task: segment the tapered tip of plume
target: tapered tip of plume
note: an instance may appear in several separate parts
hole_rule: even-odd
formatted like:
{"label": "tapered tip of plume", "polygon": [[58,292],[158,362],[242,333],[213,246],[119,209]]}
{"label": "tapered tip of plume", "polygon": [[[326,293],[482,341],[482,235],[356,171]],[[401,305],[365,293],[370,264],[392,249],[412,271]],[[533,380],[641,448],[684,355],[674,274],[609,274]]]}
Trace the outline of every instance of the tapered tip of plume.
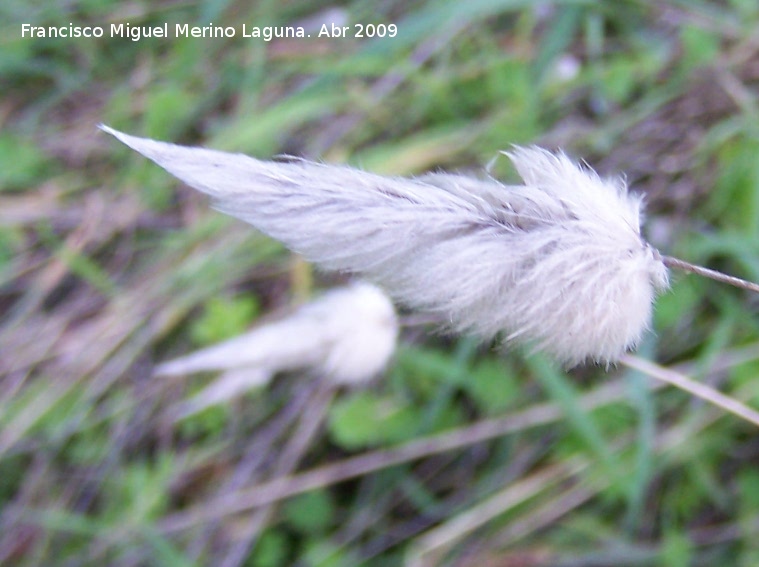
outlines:
{"label": "tapered tip of plume", "polygon": [[151,142],[155,146],[157,147],[165,143],[134,136],[121,132],[105,124],[101,123],[97,127],[102,131],[113,136],[126,145],[139,153],[144,154],[141,148],[145,148],[149,146]]}
{"label": "tapered tip of plume", "polygon": [[146,157],[188,185],[216,199],[231,195],[240,197],[250,190],[250,172],[254,170],[263,176],[280,170],[278,164],[271,165],[241,154],[235,154],[202,148],[188,147],[125,134],[106,125],[100,124],[100,129],[116,138],[127,146]]}

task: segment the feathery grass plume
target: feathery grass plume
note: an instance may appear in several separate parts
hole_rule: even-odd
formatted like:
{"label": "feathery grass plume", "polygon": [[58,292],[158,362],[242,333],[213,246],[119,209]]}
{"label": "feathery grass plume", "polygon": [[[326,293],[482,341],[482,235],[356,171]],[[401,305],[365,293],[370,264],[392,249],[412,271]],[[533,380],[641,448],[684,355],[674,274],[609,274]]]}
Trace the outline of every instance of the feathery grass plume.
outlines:
{"label": "feathery grass plume", "polygon": [[367,381],[382,371],[395,351],[398,332],[398,322],[392,302],[382,290],[366,282],[355,282],[349,285],[331,290],[320,297],[297,308],[287,315],[262,324],[242,335],[161,364],[155,368],[154,375],[168,377],[207,371],[224,371],[221,376],[184,405],[182,415],[194,413],[208,406],[223,402],[254,388],[264,386],[276,373],[302,369],[319,375],[337,385],[354,385]]}
{"label": "feathery grass plume", "polygon": [[669,285],[664,258],[641,237],[642,197],[629,193],[622,179],[602,179],[588,167],[580,167],[562,153],[554,154],[534,146],[506,152],[525,183],[509,187],[494,180],[439,173],[413,178],[384,177],[343,166],[333,166],[297,159],[285,162],[262,161],[243,155],[182,146],[136,137],[101,126],[106,131],[193,187],[209,195],[217,209],[245,221],[326,269],[355,272],[383,286],[391,295],[409,306],[441,314],[457,330],[475,332],[486,338],[503,332],[507,342],[514,340],[541,348],[569,367],[588,360],[609,364],[637,345],[650,323],[654,298]]}

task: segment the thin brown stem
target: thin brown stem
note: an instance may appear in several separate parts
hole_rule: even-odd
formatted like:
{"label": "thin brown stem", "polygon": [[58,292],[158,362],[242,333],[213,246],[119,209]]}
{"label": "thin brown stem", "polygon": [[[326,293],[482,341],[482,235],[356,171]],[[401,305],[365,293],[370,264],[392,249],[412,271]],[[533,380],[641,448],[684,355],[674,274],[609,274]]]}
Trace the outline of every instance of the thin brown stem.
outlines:
{"label": "thin brown stem", "polygon": [[673,257],[661,255],[662,260],[667,267],[678,269],[738,287],[759,293],[759,284],[745,280],[710,269],[689,263]]}

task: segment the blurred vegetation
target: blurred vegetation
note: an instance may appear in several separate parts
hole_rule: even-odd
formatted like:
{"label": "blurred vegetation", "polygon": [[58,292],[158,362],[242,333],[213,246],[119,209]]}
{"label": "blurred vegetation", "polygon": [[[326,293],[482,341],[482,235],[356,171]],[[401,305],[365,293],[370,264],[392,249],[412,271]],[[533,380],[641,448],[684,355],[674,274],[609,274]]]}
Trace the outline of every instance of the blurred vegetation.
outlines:
{"label": "blurred vegetation", "polygon": [[[759,436],[755,427],[669,388],[654,392],[649,378],[621,367],[559,371],[540,358],[410,328],[388,374],[365,391],[342,391],[323,410],[326,417],[299,461],[303,472],[374,450],[378,451],[438,434],[498,422],[504,433],[418,459],[410,458],[287,493],[271,483],[280,453],[296,439],[298,418],[315,400],[304,377],[284,377],[267,389],[173,425],[164,411],[208,380],[162,381],[150,378],[153,363],[235,334],[313,284],[281,246],[209,209],[205,201],[154,166],[96,131],[100,121],[128,132],[264,156],[285,153],[356,165],[383,174],[415,174],[434,169],[478,171],[512,143],[537,143],[583,157],[603,174],[626,173],[629,184],[647,194],[649,236],[657,247],[685,259],[759,281],[759,4],[754,0],[578,0],[300,1],[240,0],[4,2],[0,5],[0,307],[0,565],[242,566],[545,565],[759,565]],[[676,275],[672,291],[659,300],[654,330],[641,355],[679,368],[745,402],[759,406],[759,301],[745,293],[708,281]],[[336,18],[352,23],[397,23],[395,39],[279,39],[268,42],[240,37],[241,25],[311,25]],[[233,39],[109,39],[109,24],[234,25],[239,33]],[[20,25],[69,25],[106,27],[103,39],[22,39]],[[515,175],[498,159],[492,173],[507,180]],[[327,288],[339,278],[317,273],[314,286]],[[263,493],[273,500],[254,509],[243,504]],[[600,390],[605,402],[590,403]]]}

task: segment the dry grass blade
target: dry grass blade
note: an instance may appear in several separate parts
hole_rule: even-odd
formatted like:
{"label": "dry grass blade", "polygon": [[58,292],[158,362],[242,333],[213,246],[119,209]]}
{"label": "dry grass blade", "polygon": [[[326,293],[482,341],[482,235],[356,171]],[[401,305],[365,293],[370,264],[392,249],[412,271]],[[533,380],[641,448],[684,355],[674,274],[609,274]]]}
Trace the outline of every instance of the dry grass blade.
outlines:
{"label": "dry grass blade", "polygon": [[510,545],[536,531],[550,525],[560,518],[594,498],[606,488],[607,484],[601,481],[591,486],[577,484],[567,489],[563,486],[558,490],[558,494],[548,502],[531,511],[528,515],[510,524],[499,534],[498,541],[499,548]]}
{"label": "dry grass blade", "polygon": [[[275,479],[229,495],[205,506],[169,516],[162,521],[160,527],[165,532],[179,531],[210,520],[248,509],[266,505],[302,493],[421,458],[468,446],[480,442],[496,438],[509,433],[543,425],[562,419],[564,414],[559,404],[545,403],[505,417],[481,421],[473,425],[440,434],[414,440],[398,447],[376,451],[350,458],[295,475]],[[588,411],[598,407],[625,399],[627,387],[621,379],[608,383],[581,398],[579,406]],[[654,383],[653,388],[662,387]]]}
{"label": "dry grass blade", "polygon": [[670,384],[682,390],[690,393],[735,415],[758,426],[759,426],[759,413],[739,401],[724,394],[704,384],[697,382],[678,372],[661,366],[633,355],[627,354],[619,361],[626,366],[644,373],[656,379]]}
{"label": "dry grass blade", "polygon": [[[505,417],[481,421],[473,425],[412,441],[401,446],[360,455],[294,475],[274,479],[228,495],[202,507],[167,516],[159,525],[163,532],[180,531],[216,518],[265,505],[299,494],[334,484],[414,460],[457,449],[502,436],[506,434],[547,424],[563,418],[564,413],[556,403],[545,403]],[[651,388],[657,390],[666,384],[687,385],[684,389],[710,401],[720,399],[721,403],[714,404],[742,416],[744,412],[755,417],[749,421],[759,424],[759,415],[740,403],[711,389],[683,378],[682,374],[628,355],[625,360],[625,365],[651,375],[669,376],[651,384]],[[587,411],[625,399],[628,386],[621,380],[614,380],[579,398],[579,406]],[[755,346],[725,353],[725,362],[717,361],[716,366],[723,367],[757,358]],[[743,410],[732,411],[737,406]],[[703,389],[692,388],[693,384]]]}
{"label": "dry grass blade", "polygon": [[[224,494],[241,490],[246,484],[258,481],[263,475],[267,465],[267,460],[271,455],[275,454],[284,441],[286,433],[295,425],[315,393],[311,383],[305,387],[295,390],[288,400],[287,404],[273,415],[271,420],[258,430],[249,442],[234,471],[229,478],[216,489],[214,493],[219,497]],[[219,518],[215,521],[206,523],[200,535],[195,536],[191,550],[191,557],[196,558],[200,557],[209,544],[212,538],[224,528],[223,519]]]}
{"label": "dry grass blade", "polygon": [[[305,409],[289,442],[284,448],[281,456],[273,472],[274,478],[291,474],[307,451],[312,441],[319,430],[335,392],[334,385],[322,379],[309,405]],[[244,564],[250,549],[254,546],[257,539],[275,510],[274,503],[260,509],[245,523],[243,536],[231,549],[219,566],[223,567],[237,567]]]}
{"label": "dry grass blade", "polygon": [[463,536],[469,533],[510,509],[526,501],[559,482],[571,478],[587,467],[587,463],[570,462],[566,465],[557,465],[543,470],[510,485],[485,501],[469,509],[420,537],[408,563],[409,567],[432,567],[438,564],[436,557]]}
{"label": "dry grass blade", "polygon": [[[548,526],[574,509],[587,502],[608,486],[608,479],[599,479],[591,486],[578,484],[569,488],[563,485],[557,494],[544,494],[545,503],[532,507],[521,517],[515,517],[498,535],[496,548],[501,549],[511,546],[517,541],[542,528]],[[502,505],[501,512],[507,512],[513,502],[503,497],[510,490],[508,488],[491,497],[488,501],[474,507],[424,535],[417,546],[413,566],[424,567],[440,564],[435,560],[446,550],[451,549],[456,542],[498,514],[498,504]],[[682,446],[684,436],[681,424],[667,428],[658,436],[655,449],[656,453],[660,454]],[[691,423],[688,427],[701,431],[720,417],[717,409],[703,413],[695,423]],[[558,560],[555,556],[545,561],[539,560],[534,565],[553,565]],[[471,557],[463,559],[460,565],[481,564],[484,559],[478,558],[473,564]],[[577,472],[581,472],[587,466],[587,462],[576,460]],[[628,443],[628,439],[614,445],[621,451]],[[550,488],[547,481],[545,487]]]}

